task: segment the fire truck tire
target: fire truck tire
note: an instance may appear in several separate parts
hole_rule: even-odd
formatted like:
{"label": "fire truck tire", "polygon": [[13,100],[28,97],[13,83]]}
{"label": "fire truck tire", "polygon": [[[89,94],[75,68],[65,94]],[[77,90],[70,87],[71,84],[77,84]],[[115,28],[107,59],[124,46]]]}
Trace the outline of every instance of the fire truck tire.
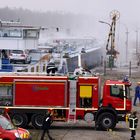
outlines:
{"label": "fire truck tire", "polygon": [[31,121],[33,126],[37,129],[41,129],[42,128],[43,120],[43,116],[44,118],[43,114],[34,114],[33,116],[32,114]]}
{"label": "fire truck tire", "polygon": [[115,128],[116,124],[115,117],[114,115],[108,112],[104,113],[103,113],[99,116],[98,121],[99,129],[106,130]]}
{"label": "fire truck tire", "polygon": [[18,113],[14,114],[12,116],[12,121],[15,126],[20,127],[26,127],[28,123],[28,118],[26,114]]}

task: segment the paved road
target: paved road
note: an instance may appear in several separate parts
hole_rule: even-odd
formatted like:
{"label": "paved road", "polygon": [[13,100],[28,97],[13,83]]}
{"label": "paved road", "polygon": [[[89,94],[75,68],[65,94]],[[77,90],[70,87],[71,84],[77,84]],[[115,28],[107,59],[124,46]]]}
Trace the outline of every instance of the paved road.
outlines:
{"label": "paved road", "polygon": [[[87,122],[80,121],[73,125],[72,124],[62,123],[54,123],[51,129],[50,128],[50,133],[53,138],[55,138],[55,140],[129,140],[130,136],[130,131],[127,124],[125,122],[121,122],[117,124],[116,128],[112,131],[99,131],[95,130],[94,125],[94,123],[90,124],[86,123]],[[35,130],[31,129],[28,131],[30,131],[33,137],[33,140],[39,140],[41,135],[41,130]],[[140,140],[140,121],[139,124],[137,131],[136,140]],[[45,140],[48,140],[48,138],[46,134],[45,136]]]}
{"label": "paved road", "polygon": [[[77,123],[73,125],[65,123],[56,123],[52,125],[54,126],[50,129],[50,133],[55,139],[56,140],[129,140],[130,138],[130,134],[131,134],[127,124],[125,122],[121,122],[117,124],[116,128],[112,131],[96,131],[94,127],[94,123],[90,124],[88,124],[82,121],[83,122],[77,122]],[[137,73],[133,72],[132,75],[134,77],[129,79],[132,80],[132,98],[134,95],[134,89],[137,81],[140,81],[140,71],[137,70]],[[137,110],[139,114],[138,115],[139,120],[137,132],[136,136],[136,140],[140,140],[140,103],[139,105],[138,103],[136,107],[133,107],[133,109]],[[33,137],[33,140],[40,140],[41,132],[41,130],[39,130],[29,129]],[[118,70],[114,70],[116,71],[112,71],[114,76],[116,77],[120,77],[123,75],[127,74],[127,73],[123,71],[124,72],[119,73]],[[45,140],[48,140],[48,138],[46,134]],[[116,73],[116,74],[113,73],[117,72]],[[118,75],[118,76],[116,75],[117,73]],[[111,76],[112,78],[112,75]]]}
{"label": "paved road", "polygon": [[[55,123],[54,121],[52,128],[50,129],[50,133],[53,137],[56,140],[128,140],[130,139],[130,135],[131,133],[129,129],[128,123],[124,122],[119,122],[116,127],[113,131],[99,131],[95,130],[94,123],[89,124],[83,121],[79,121],[75,123],[77,124],[71,124],[59,122]],[[136,137],[136,140],[140,140],[140,104],[137,104],[137,106],[132,108],[138,111],[138,116],[139,120]],[[32,129],[29,129],[33,137],[33,140],[40,140],[41,134],[41,130],[37,130],[30,128]],[[48,140],[48,138],[46,134],[45,140]]]}

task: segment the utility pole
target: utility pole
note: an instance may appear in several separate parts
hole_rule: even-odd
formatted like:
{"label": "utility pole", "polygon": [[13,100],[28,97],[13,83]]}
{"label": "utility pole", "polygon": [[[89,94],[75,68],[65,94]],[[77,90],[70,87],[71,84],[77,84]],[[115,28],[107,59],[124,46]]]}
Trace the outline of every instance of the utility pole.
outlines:
{"label": "utility pole", "polygon": [[128,61],[128,37],[129,31],[128,33],[128,28],[126,28],[126,64]]}
{"label": "utility pole", "polygon": [[137,57],[138,49],[138,30],[136,30],[136,55]]}

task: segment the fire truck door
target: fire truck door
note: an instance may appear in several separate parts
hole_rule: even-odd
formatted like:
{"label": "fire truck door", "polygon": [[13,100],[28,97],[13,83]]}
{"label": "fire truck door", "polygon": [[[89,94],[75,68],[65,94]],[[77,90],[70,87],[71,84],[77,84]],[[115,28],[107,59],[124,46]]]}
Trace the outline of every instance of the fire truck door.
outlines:
{"label": "fire truck door", "polygon": [[125,110],[126,105],[125,90],[125,86],[123,85],[110,85],[110,101],[109,101],[113,107],[117,110]]}

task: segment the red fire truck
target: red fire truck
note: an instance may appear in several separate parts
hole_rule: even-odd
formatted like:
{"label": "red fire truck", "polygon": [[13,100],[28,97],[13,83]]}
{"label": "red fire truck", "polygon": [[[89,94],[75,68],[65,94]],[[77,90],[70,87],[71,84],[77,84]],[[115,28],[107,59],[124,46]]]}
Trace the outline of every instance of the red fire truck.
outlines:
{"label": "red fire truck", "polygon": [[58,121],[75,122],[80,119],[89,122],[95,121],[95,126],[105,130],[108,129],[113,129],[119,121],[124,121],[126,114],[130,112],[132,107],[131,105],[130,90],[131,83],[127,80],[106,80],[103,86],[101,86],[101,78],[97,76],[79,76],[76,78],[70,78],[67,76],[47,76],[19,75],[6,75],[0,77],[0,109],[5,109],[3,108],[8,107],[11,118],[16,126],[23,127],[27,126],[30,122],[36,128],[41,128],[42,124],[42,120],[44,113],[49,110],[53,110],[54,114],[53,115],[54,121]]}

